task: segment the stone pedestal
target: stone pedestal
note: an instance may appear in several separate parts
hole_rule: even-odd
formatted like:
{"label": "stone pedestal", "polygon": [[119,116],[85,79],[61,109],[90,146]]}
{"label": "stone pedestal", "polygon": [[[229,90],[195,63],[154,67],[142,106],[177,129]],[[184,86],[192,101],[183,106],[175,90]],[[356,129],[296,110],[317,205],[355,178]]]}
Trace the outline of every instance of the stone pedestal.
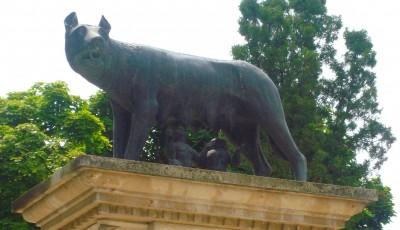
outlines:
{"label": "stone pedestal", "polygon": [[78,158],[57,172],[52,177],[33,188],[13,203],[14,212],[21,213],[26,221],[34,223],[43,229],[52,229],[129,230],[201,230],[224,229],[285,230],[328,230],[341,228],[350,217],[360,212],[368,203],[378,198],[375,190],[285,180],[180,167],[174,166],[99,157],[86,155]]}

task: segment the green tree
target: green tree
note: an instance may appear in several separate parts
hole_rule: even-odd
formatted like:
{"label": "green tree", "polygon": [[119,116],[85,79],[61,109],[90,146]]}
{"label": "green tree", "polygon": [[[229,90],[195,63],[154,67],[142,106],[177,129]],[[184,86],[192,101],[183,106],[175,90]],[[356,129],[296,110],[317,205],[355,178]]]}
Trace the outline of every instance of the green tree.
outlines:
{"label": "green tree", "polygon": [[378,201],[371,204],[366,208],[359,214],[355,216],[346,223],[346,229],[353,230],[359,229],[372,230],[382,230],[383,226],[382,225],[390,222],[390,218],[393,216],[394,210],[393,196],[392,195],[389,187],[383,185],[380,178],[375,178],[370,180],[363,184],[366,188],[375,189],[378,191]]}
{"label": "green tree", "polygon": [[[319,146],[321,140],[325,138],[325,128],[322,116],[324,108],[318,106],[318,96],[321,92],[321,86],[318,81],[322,71],[322,50],[326,53],[332,49],[332,44],[341,25],[340,20],[336,17],[326,15],[326,9],[320,1],[291,1],[279,0],[258,2],[251,0],[241,2],[240,8],[242,16],[239,22],[240,26],[239,32],[246,38],[246,44],[233,46],[232,53],[235,59],[242,59],[252,63],[261,68],[270,76],[279,89],[286,114],[287,123],[297,143],[302,151],[307,154],[309,160],[310,176],[314,181],[325,182],[324,178],[318,178],[328,170],[323,162],[327,153]],[[291,178],[287,164],[280,159],[276,158],[269,154],[274,168],[274,176],[286,178]]]}
{"label": "green tree", "polygon": [[[343,34],[347,49],[343,58],[338,55],[334,45],[341,33],[342,23],[339,17],[327,14],[324,0],[243,0],[240,6],[242,16],[239,21],[240,31],[247,43],[232,47],[233,58],[248,61],[264,70],[272,79],[279,89],[286,114],[288,125],[299,147],[307,157],[309,166],[309,181],[357,186],[367,186],[376,181],[368,176],[377,171],[386,159],[385,154],[395,140],[390,130],[379,121],[380,110],[376,98],[375,74],[372,69],[376,63],[373,46],[365,31],[352,31],[346,30]],[[359,218],[359,224],[352,220],[353,226],[365,226],[370,229],[375,229],[388,221],[393,214],[393,209],[384,209],[386,219],[379,217],[372,205],[367,208],[373,221]],[[272,154],[264,138],[263,147],[274,168],[274,176],[285,178],[291,177],[286,163]],[[370,157],[360,164],[356,159],[357,154],[368,153]],[[381,196],[379,202],[384,203]],[[391,202],[385,202],[390,206]],[[390,196],[385,196],[390,200]]]}
{"label": "green tree", "polygon": [[18,216],[10,214],[11,202],[24,192],[46,178],[56,169],[67,162],[71,158],[64,154],[60,145],[55,143],[47,144],[54,141],[39,129],[36,125],[29,123],[25,123],[12,127],[5,125],[0,125],[0,177],[1,181],[0,192],[0,229],[24,229],[23,226],[28,227],[28,225],[24,224]]}
{"label": "green tree", "polygon": [[105,92],[100,90],[90,97],[88,101],[89,107],[89,111],[93,114],[100,119],[100,120],[104,125],[105,129],[104,134],[110,141],[112,138],[112,124],[113,126],[112,110],[110,102],[108,97]]}
{"label": "green tree", "polygon": [[384,126],[379,120],[379,115],[381,111],[378,106],[377,97],[377,90],[375,84],[376,78],[375,74],[372,70],[376,63],[375,52],[366,31],[350,31],[346,30],[344,34],[347,50],[342,61],[334,59],[330,59],[328,63],[335,74],[337,78],[329,79],[324,79],[324,96],[325,102],[331,113],[330,117],[333,118],[328,120],[327,124],[332,131],[331,138],[337,141],[336,146],[344,146],[353,151],[363,150],[369,153],[370,159],[375,162],[366,161],[366,164],[371,165],[373,169],[379,169],[386,159],[385,154],[387,150],[393,144],[394,139],[389,128]]}
{"label": "green tree", "polygon": [[110,150],[109,140],[104,136],[105,128],[100,119],[90,112],[88,102],[76,96],[70,95],[68,88],[64,82],[56,82],[52,83],[37,83],[26,91],[9,93],[6,98],[0,98],[0,208],[0,229],[34,229],[31,225],[24,222],[19,215],[11,214],[11,202],[24,192],[49,176],[72,159],[83,153],[102,154]]}

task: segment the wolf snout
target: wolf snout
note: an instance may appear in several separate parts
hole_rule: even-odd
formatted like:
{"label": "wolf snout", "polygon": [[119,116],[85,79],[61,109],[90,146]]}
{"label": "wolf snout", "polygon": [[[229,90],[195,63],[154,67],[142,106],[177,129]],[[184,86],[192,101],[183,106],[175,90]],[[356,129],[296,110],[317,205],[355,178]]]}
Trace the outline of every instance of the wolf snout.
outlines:
{"label": "wolf snout", "polygon": [[102,52],[104,48],[104,41],[101,37],[97,37],[95,38],[94,38],[90,41],[88,49],[89,51],[89,55],[91,59],[96,59],[100,57]]}

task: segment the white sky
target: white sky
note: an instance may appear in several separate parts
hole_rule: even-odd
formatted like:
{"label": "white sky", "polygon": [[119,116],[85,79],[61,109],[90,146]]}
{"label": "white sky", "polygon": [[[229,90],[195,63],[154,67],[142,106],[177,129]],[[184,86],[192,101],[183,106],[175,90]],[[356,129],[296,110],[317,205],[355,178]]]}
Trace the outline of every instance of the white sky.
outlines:
{"label": "white sky", "polygon": [[[63,20],[72,10],[77,12],[79,21],[85,24],[98,24],[101,15],[105,15],[112,27],[110,36],[117,40],[148,45],[175,51],[219,59],[231,59],[230,50],[232,45],[244,42],[238,32],[239,0],[140,0],[86,1],[15,0],[11,1],[0,1],[0,96],[4,96],[7,92],[25,90],[38,81],[50,82],[60,80],[67,82],[72,92],[86,98],[95,92],[96,88],[72,71],[67,62],[64,53],[64,31]],[[382,118],[383,122],[391,127],[396,137],[400,139],[399,102],[400,96],[398,70],[399,64],[400,42],[398,30],[400,3],[394,0],[328,0],[328,11],[333,14],[341,14],[345,26],[351,29],[367,29],[377,52],[378,63],[376,67],[379,102],[383,109]],[[400,216],[400,189],[399,168],[396,164],[400,164],[400,145],[396,142],[388,154],[389,160],[385,163],[381,172],[384,183],[391,187],[395,200],[397,212]],[[392,218],[392,224],[385,226],[385,230],[400,230],[400,218]]]}

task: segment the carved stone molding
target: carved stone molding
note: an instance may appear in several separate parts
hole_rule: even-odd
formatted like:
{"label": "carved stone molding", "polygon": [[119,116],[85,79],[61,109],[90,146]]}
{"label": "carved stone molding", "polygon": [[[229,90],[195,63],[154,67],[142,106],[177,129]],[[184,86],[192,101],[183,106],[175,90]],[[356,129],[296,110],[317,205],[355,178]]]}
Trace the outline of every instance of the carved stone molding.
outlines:
{"label": "carved stone molding", "polygon": [[185,229],[192,230],[225,229],[284,230],[324,230],[339,229],[353,215],[361,211],[368,203],[377,199],[376,191],[372,190],[277,179],[229,173],[225,173],[174,166],[90,156],[83,156],[76,159],[47,180],[33,188],[14,203],[14,211],[22,214],[26,221],[32,222],[43,229],[97,229],[112,230],[116,229],[153,230]]}

